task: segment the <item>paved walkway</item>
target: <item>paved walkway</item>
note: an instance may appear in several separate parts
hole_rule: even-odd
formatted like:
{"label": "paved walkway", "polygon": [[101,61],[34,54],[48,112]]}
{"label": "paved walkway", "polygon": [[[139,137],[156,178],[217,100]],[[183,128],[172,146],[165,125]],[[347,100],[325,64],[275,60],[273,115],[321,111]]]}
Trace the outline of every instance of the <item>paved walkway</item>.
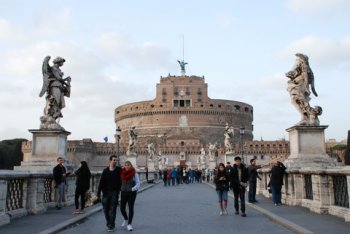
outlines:
{"label": "paved walkway", "polygon": [[[173,187],[164,187],[160,184],[138,195],[135,206],[135,216],[133,221],[134,233],[151,234],[165,233],[168,234],[190,234],[233,233],[293,233],[280,225],[270,220],[259,212],[249,209],[246,218],[234,214],[232,203],[229,208],[229,215],[225,216],[219,216],[219,212],[216,193],[212,188],[205,184],[199,184],[181,185]],[[106,233],[105,220],[102,212],[99,212],[85,220],[83,224],[69,228],[61,232],[65,234],[82,233]],[[118,209],[117,220],[117,228],[115,233],[128,233],[128,231],[120,226],[122,222],[121,214]]]}
{"label": "paved walkway", "polygon": [[[306,208],[283,206],[275,207],[269,199],[258,196],[259,202],[255,205],[247,205],[247,217],[245,218],[234,214],[232,198],[229,202],[229,216],[219,216],[216,193],[210,185],[204,183],[200,184],[181,185],[173,187],[165,187],[159,184],[138,195],[135,206],[135,215],[133,223],[134,233],[152,234],[163,233],[171,234],[176,233],[205,234],[218,233],[291,233],[295,232],[304,233],[350,233],[350,224],[346,223],[341,219],[328,215],[321,215],[310,212]],[[67,207],[59,211],[51,209],[44,214],[25,217],[13,220],[10,224],[0,227],[0,234],[35,233],[59,233],[77,233],[106,233],[105,221],[100,204],[87,209],[85,214],[76,216],[71,214],[73,207]],[[122,219],[118,208],[117,219],[117,230],[113,233],[129,233],[120,226]]]}

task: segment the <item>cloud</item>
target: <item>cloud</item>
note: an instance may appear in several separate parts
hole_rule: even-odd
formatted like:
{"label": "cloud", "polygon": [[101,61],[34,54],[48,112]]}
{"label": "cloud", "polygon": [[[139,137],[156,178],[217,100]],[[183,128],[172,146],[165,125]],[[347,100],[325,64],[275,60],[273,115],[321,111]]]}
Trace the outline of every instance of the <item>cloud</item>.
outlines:
{"label": "cloud", "polygon": [[313,36],[307,36],[299,40],[293,42],[288,45],[281,51],[280,56],[283,58],[288,58],[298,52],[303,53],[307,55],[311,58],[313,63],[322,68],[326,68],[344,65],[349,65],[350,61],[350,36],[344,37],[343,39],[337,40],[325,39]]}
{"label": "cloud", "polygon": [[107,55],[112,59],[121,65],[125,66],[129,66],[133,68],[145,70],[164,69],[171,67],[173,63],[169,61],[172,59],[170,50],[156,43],[152,42],[145,42],[140,44],[136,44],[129,41],[129,39],[119,34],[115,33],[105,33],[97,38],[96,43],[99,48]]}
{"label": "cloud", "polygon": [[288,8],[295,12],[317,12],[332,11],[336,9],[341,9],[345,7],[350,6],[350,1],[346,0],[288,0],[287,3]]}

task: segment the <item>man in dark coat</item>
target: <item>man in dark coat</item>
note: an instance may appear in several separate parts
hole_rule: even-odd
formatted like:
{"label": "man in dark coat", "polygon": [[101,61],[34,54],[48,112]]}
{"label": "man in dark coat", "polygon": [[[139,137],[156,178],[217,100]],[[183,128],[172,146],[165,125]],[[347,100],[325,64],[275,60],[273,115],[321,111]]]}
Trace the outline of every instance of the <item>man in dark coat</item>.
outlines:
{"label": "man in dark coat", "polygon": [[247,185],[248,177],[248,172],[246,167],[241,162],[241,158],[237,156],[237,157],[234,158],[235,163],[231,169],[230,176],[230,185],[233,190],[234,196],[234,205],[236,212],[236,214],[239,214],[239,205],[238,200],[240,200],[241,206],[241,215],[242,217],[246,217],[245,210],[245,193]]}
{"label": "man in dark coat", "polygon": [[270,185],[272,193],[272,199],[276,207],[277,206],[281,204],[281,189],[283,184],[283,180],[286,168],[281,162],[277,161],[273,167],[272,166],[271,172],[269,185]]}
{"label": "man in dark coat", "polygon": [[100,198],[101,190],[103,194],[102,202],[104,213],[107,225],[107,230],[110,232],[114,230],[115,228],[116,211],[118,202],[119,195],[121,187],[121,178],[120,174],[122,169],[117,165],[118,160],[116,155],[111,155],[109,161],[109,166],[103,170],[98,188],[97,197]]}
{"label": "man in dark coat", "polygon": [[71,173],[69,171],[67,174],[66,169],[63,165],[63,161],[64,161],[62,157],[58,157],[57,160],[57,164],[53,169],[53,178],[55,183],[55,187],[58,191],[58,196],[57,200],[56,209],[60,209],[63,207],[63,203],[65,200],[65,194],[66,176],[67,176]]}
{"label": "man in dark coat", "polygon": [[256,170],[262,167],[260,165],[256,165],[256,161],[255,159],[251,159],[250,161],[250,165],[248,166],[249,182],[249,183],[248,202],[253,203],[257,202],[256,197],[256,189],[257,179],[261,180]]}

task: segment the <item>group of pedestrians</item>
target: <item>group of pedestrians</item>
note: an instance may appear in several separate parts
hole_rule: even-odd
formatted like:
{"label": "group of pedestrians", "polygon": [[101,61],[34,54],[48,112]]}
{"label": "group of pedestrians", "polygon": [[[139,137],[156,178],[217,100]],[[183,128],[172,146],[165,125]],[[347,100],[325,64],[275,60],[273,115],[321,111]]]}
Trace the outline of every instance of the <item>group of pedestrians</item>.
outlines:
{"label": "group of pedestrians", "polygon": [[205,176],[205,170],[197,169],[193,169],[189,168],[189,169],[178,167],[176,168],[169,169],[165,168],[165,169],[161,171],[161,177],[164,183],[164,187],[172,185],[173,186],[181,184],[191,184],[196,182],[197,183],[202,183],[203,177],[204,174]]}
{"label": "group of pedestrians", "polygon": [[[256,170],[262,167],[257,165],[256,164],[256,159],[250,159],[250,164],[247,168],[241,161],[241,157],[238,156],[234,158],[235,163],[232,167],[229,162],[226,166],[222,163],[220,163],[214,177],[215,188],[218,196],[218,200],[220,211],[220,215],[224,215],[227,214],[227,209],[228,193],[231,187],[234,195],[234,202],[235,214],[239,215],[239,210],[242,217],[246,217],[245,206],[245,193],[249,184],[248,202],[253,203],[257,202],[256,197],[256,189],[257,179],[261,179]],[[283,183],[283,178],[286,168],[281,162],[277,161],[271,169],[269,186],[271,186],[272,194],[272,200],[276,206],[281,204],[281,190]]]}
{"label": "group of pedestrians", "polygon": [[[137,194],[140,187],[140,179],[138,174],[130,161],[126,161],[123,167],[118,166],[117,155],[111,155],[109,159],[109,165],[102,172],[98,188],[97,199],[102,202],[104,214],[106,221],[107,231],[112,232],[115,228],[115,224],[117,207],[119,200],[119,194],[121,194],[120,203],[120,210],[124,219],[120,226],[125,227],[129,231],[133,231],[132,223],[134,212],[134,206]],[[91,174],[86,161],[82,161],[78,169],[74,173],[76,177],[75,204],[75,209],[72,214],[80,214],[84,212],[85,204],[85,193],[89,190]],[[53,170],[53,176],[56,188],[58,193],[56,209],[61,209],[65,200],[65,193],[66,177],[73,173],[73,171],[67,172],[66,168],[63,165],[63,158],[59,157],[57,160],[57,164]],[[128,204],[128,212],[125,210]]]}

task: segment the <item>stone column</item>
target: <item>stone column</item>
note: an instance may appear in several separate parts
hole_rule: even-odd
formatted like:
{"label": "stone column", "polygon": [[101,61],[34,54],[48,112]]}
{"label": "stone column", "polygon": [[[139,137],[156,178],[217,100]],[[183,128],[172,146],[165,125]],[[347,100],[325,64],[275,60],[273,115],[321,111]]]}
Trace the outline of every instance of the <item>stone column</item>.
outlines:
{"label": "stone column", "polygon": [[43,201],[44,195],[43,196],[44,190],[44,184],[45,178],[41,177],[33,177],[28,179],[27,196],[27,200],[26,207],[29,214],[37,214],[42,213],[46,211],[46,207],[44,205],[44,199]]}
{"label": "stone column", "polygon": [[10,218],[6,212],[6,205],[7,187],[7,181],[5,180],[0,180],[0,226],[6,224],[10,222]]}
{"label": "stone column", "polygon": [[316,213],[322,214],[324,213],[328,213],[328,209],[330,204],[330,200],[329,198],[330,194],[328,192],[329,185],[328,182],[328,176],[326,175],[312,175],[312,180],[313,198],[313,202],[310,208],[310,210]]}

